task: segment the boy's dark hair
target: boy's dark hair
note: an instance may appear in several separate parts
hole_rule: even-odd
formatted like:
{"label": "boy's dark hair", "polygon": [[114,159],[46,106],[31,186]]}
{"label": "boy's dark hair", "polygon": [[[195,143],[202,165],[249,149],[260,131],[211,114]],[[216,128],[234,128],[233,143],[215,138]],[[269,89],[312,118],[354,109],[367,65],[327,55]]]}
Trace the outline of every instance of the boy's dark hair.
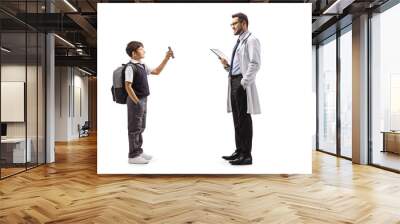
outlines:
{"label": "boy's dark hair", "polygon": [[238,18],[240,22],[245,21],[248,27],[249,25],[248,19],[247,15],[246,15],[243,13],[235,13],[237,14],[234,14],[233,13],[232,18],[238,17]]}
{"label": "boy's dark hair", "polygon": [[138,48],[143,47],[143,44],[140,42],[136,41],[132,41],[128,43],[126,48],[126,52],[130,58],[131,56],[132,58],[132,52],[137,50]]}

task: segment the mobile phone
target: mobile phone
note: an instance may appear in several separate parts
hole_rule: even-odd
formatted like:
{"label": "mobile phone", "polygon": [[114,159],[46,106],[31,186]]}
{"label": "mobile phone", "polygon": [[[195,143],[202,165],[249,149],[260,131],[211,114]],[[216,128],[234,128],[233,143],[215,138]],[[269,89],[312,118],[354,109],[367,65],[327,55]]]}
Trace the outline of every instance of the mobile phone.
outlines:
{"label": "mobile phone", "polygon": [[[168,48],[171,52],[172,50],[170,46],[169,45]],[[172,53],[171,57],[174,59],[174,55]]]}

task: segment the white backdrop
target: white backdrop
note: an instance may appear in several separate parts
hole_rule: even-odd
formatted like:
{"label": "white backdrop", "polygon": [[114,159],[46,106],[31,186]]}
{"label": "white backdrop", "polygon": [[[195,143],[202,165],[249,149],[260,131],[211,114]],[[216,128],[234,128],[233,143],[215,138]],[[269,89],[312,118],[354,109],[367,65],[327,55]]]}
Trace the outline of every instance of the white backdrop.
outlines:
{"label": "white backdrop", "polygon": [[[98,4],[98,174],[228,174],[311,173],[312,127],[312,103],[311,40],[311,4],[155,4],[105,4]],[[261,103],[262,114],[253,116],[253,166],[232,166],[221,158],[222,155],[229,155],[235,150],[234,131],[232,115],[226,109],[228,76],[218,59],[209,49],[218,48],[230,57],[237,38],[233,34],[230,24],[232,19],[231,15],[238,12],[246,13],[249,19],[249,30],[260,40],[262,64],[256,80]],[[157,66],[165,55],[168,45],[174,50],[175,58],[170,60],[161,75],[149,77],[150,94],[148,101],[147,126],[144,134],[143,151],[154,156],[153,160],[147,165],[128,165],[127,107],[112,102],[111,90],[113,69],[130,60],[125,52],[126,44],[133,40],[141,41],[146,51],[145,63],[153,67]]]}

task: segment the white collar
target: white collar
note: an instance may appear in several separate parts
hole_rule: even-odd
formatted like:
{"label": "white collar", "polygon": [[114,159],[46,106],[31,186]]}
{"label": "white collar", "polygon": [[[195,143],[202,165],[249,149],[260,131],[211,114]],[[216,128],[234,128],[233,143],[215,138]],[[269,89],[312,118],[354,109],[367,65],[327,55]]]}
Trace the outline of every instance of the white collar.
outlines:
{"label": "white collar", "polygon": [[131,62],[135,64],[144,64],[140,61],[138,61],[134,59],[131,59]]}
{"label": "white collar", "polygon": [[249,34],[250,35],[249,31],[245,31],[247,32],[242,32],[244,33],[240,34],[238,39],[241,41],[243,41],[243,38],[244,40],[246,36],[247,38]]}

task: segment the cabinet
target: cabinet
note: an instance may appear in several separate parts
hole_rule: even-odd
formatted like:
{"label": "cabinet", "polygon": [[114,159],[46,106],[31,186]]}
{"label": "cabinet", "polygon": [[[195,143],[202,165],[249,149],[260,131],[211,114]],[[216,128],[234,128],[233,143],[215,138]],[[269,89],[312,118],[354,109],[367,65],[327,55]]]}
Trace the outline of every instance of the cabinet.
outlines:
{"label": "cabinet", "polygon": [[389,131],[387,132],[382,132],[383,134],[383,152],[390,152],[400,154],[400,131]]}
{"label": "cabinet", "polygon": [[4,162],[8,164],[12,163],[16,164],[28,162],[31,162],[31,146],[32,144],[31,139],[28,138],[26,142],[27,143],[26,152],[25,149],[25,138],[8,138],[6,139],[2,139],[1,142],[1,158]]}

